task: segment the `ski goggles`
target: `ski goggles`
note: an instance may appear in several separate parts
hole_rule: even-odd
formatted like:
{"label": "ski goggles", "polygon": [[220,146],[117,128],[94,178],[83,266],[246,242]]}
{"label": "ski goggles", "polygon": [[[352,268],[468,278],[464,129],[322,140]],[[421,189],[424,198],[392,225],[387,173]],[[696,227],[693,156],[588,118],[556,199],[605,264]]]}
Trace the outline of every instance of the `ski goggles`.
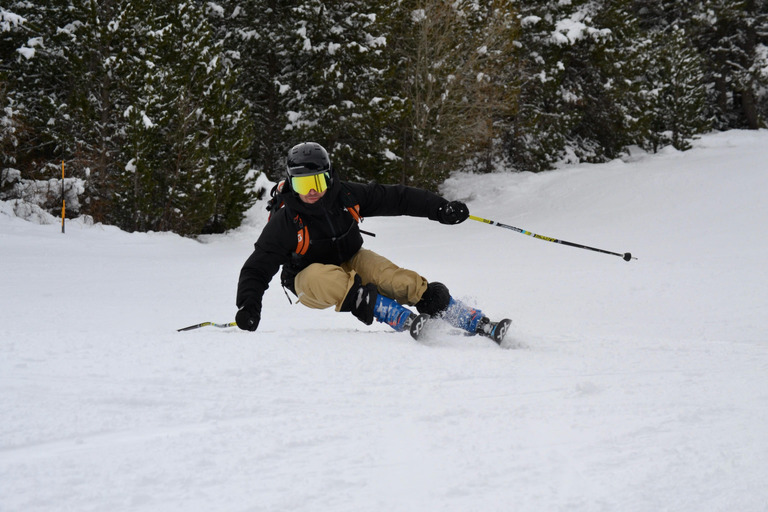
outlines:
{"label": "ski goggles", "polygon": [[318,174],[303,176],[297,176],[291,177],[291,188],[297,193],[301,195],[307,195],[312,190],[314,190],[318,193],[322,193],[328,188],[329,174],[327,172]]}

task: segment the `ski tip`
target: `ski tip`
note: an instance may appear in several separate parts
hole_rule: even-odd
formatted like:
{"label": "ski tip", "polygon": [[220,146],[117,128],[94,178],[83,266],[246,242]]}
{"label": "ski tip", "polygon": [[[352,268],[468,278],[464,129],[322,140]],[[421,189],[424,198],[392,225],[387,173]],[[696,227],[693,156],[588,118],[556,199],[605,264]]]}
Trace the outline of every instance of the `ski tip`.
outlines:
{"label": "ski tip", "polygon": [[423,333],[424,327],[430,317],[424,314],[416,315],[412,320],[410,327],[410,334],[415,340],[419,340]]}
{"label": "ski tip", "polygon": [[512,323],[511,319],[506,319],[506,318],[499,321],[494,327],[491,333],[491,337],[500,347]]}

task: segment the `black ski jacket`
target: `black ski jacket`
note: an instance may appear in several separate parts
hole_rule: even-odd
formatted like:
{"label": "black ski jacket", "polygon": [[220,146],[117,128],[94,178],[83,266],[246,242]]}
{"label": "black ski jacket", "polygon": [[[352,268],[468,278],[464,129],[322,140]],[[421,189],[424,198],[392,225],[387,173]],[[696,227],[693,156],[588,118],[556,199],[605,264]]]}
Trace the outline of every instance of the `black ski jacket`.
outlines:
{"label": "black ski jacket", "polygon": [[[359,212],[362,217],[407,215],[438,220],[438,208],[447,203],[446,199],[425,190],[400,185],[360,184],[341,181],[334,176],[331,185],[323,197],[315,204],[306,204],[292,191],[287,182],[281,197],[285,206],[274,212],[255,244],[254,250],[240,271],[236,300],[238,309],[247,304],[260,310],[262,298],[272,279],[282,265],[281,284],[295,293],[294,280],[296,274],[312,263],[334,264],[338,265],[350,259],[361,248],[363,241],[358,224],[344,206],[342,195],[348,191],[359,206]],[[310,243],[307,252],[303,255],[297,254],[297,225],[292,218],[298,214],[308,231]]]}

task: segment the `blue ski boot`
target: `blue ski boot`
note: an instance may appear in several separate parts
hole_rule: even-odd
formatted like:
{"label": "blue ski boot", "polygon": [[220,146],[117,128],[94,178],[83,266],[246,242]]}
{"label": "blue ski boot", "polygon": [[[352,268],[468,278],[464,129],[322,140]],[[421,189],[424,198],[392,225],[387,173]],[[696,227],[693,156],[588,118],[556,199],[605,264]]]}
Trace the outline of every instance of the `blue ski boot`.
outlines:
{"label": "blue ski boot", "polygon": [[444,313],[444,319],[453,326],[466,331],[471,334],[477,333],[477,327],[483,317],[482,311],[478,309],[472,308],[460,301],[458,301],[451,297],[448,307]]}
{"label": "blue ski boot", "polygon": [[388,324],[397,331],[404,331],[409,330],[411,335],[414,339],[418,339],[422,332],[422,329],[428,318],[426,315],[417,315],[394,300],[379,294],[376,299],[376,303],[374,309],[374,317],[377,321]]}
{"label": "blue ski boot", "polygon": [[493,322],[483,314],[481,310],[474,308],[468,306],[462,302],[456,300],[451,297],[449,305],[444,314],[444,319],[453,326],[466,331],[471,335],[478,334],[491,338],[497,343],[501,343],[508,329],[511,324],[511,320],[505,319],[498,322]]}

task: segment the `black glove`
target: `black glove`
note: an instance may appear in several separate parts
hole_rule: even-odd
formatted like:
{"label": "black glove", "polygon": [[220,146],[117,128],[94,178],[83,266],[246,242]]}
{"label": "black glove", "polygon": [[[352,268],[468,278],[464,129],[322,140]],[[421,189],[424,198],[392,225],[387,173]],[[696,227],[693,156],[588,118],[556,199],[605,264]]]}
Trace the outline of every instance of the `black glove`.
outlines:
{"label": "black glove", "polygon": [[443,224],[457,224],[466,220],[469,216],[469,211],[465,203],[458,201],[451,201],[439,207],[437,213],[438,221]]}
{"label": "black glove", "polygon": [[235,320],[238,327],[243,330],[252,331],[256,330],[260,321],[260,304],[256,304],[247,302],[236,312]]}

